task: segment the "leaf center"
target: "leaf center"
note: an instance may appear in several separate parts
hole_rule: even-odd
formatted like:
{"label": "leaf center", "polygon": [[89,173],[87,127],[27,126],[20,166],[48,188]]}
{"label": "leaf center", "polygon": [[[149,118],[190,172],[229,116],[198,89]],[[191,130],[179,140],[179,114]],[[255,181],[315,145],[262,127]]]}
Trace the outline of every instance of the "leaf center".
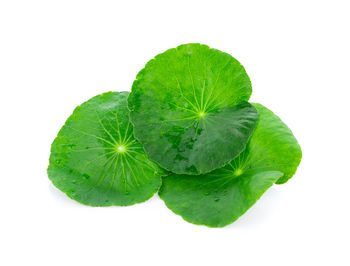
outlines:
{"label": "leaf center", "polygon": [[206,112],[203,110],[199,110],[198,109],[197,114],[199,118],[204,118],[206,116]]}
{"label": "leaf center", "polygon": [[122,145],[118,145],[120,146],[116,146],[116,149],[117,153],[122,153],[126,152],[126,147]]}
{"label": "leaf center", "polygon": [[239,176],[243,174],[243,170],[238,168],[239,169],[234,170],[234,174],[235,176]]}

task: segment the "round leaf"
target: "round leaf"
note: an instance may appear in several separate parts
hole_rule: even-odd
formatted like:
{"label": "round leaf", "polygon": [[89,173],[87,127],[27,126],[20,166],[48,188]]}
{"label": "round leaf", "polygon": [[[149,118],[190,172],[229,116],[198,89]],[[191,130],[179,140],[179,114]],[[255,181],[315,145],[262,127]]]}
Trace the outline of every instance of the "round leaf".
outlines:
{"label": "round leaf", "polygon": [[187,221],[191,223],[213,227],[223,227],[233,222],[243,214],[260,198],[262,194],[276,182],[283,174],[279,171],[257,172],[246,173],[239,175],[234,174],[235,169],[230,169],[226,168],[217,169],[210,173],[198,176],[172,175],[163,178],[163,184],[160,190],[159,195],[165,202],[168,208],[175,213],[180,215]]}
{"label": "round leaf", "polygon": [[223,166],[237,156],[245,147],[254,129],[257,118],[256,109],[250,104],[246,102],[249,98],[251,93],[251,83],[242,65],[230,55],[201,44],[186,44],[167,51],[157,56],[147,64],[145,68],[138,74],[128,101],[128,106],[131,112],[131,120],[134,125],[134,135],[143,145],[145,150],[151,159],[157,162],[166,169],[179,174],[201,174]]}
{"label": "round leaf", "polygon": [[55,186],[64,192],[71,198],[81,203],[92,206],[129,205],[147,200],[157,191],[161,183],[162,170],[153,162],[147,158],[141,145],[133,136],[133,127],[129,120],[129,113],[126,102],[129,92],[109,92],[97,96],[77,107],[61,129],[53,143],[51,149],[50,163],[48,169],[48,176]]}
{"label": "round leaf", "polygon": [[275,115],[271,111],[259,104],[255,104],[259,114],[259,120],[255,131],[248,144],[246,149],[236,158],[226,166],[204,175],[194,176],[174,174],[164,178],[159,194],[169,208],[175,213],[180,215],[186,220],[192,223],[206,225],[212,227],[221,227],[232,223],[248,210],[261,196],[264,192],[276,182],[283,182],[292,176],[295,172],[301,158],[301,150],[296,140],[291,132],[285,124]]}
{"label": "round leaf", "polygon": [[244,154],[240,157],[246,156],[245,161],[249,164],[251,168],[265,170],[277,170],[283,172],[284,174],[277,182],[277,184],[282,184],[288,181],[295,173],[302,157],[302,152],[298,142],[291,131],[286,124],[283,123],[280,118],[267,108],[260,104],[253,104],[258,111],[260,117],[255,131]]}

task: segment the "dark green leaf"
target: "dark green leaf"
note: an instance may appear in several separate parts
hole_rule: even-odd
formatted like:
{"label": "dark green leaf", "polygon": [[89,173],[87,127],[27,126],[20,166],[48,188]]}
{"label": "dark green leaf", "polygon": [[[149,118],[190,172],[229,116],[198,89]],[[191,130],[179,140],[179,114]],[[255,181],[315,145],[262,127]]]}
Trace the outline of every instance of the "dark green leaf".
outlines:
{"label": "dark green leaf", "polygon": [[167,177],[163,178],[163,184],[160,190],[159,194],[169,208],[175,213],[180,215],[186,220],[192,223],[199,224],[203,224],[212,227],[221,227],[232,223],[248,210],[261,196],[266,190],[279,180],[283,182],[292,176],[295,172],[301,158],[301,150],[296,140],[291,132],[285,124],[275,115],[271,111],[259,104],[255,104],[259,114],[259,120],[255,131],[248,144],[247,148],[235,159],[224,167],[204,175],[194,176],[173,174]]}
{"label": "dark green leaf", "polygon": [[133,128],[129,120],[129,113],[126,102],[129,92],[109,92],[97,96],[77,107],[62,128],[53,143],[51,149],[50,164],[48,168],[48,175],[53,184],[73,199],[84,204],[94,206],[129,205],[147,200],[157,191],[160,185],[162,170],[153,162],[147,158],[141,145],[133,136]]}
{"label": "dark green leaf", "polygon": [[186,44],[167,51],[157,56],[147,64],[137,77],[128,100],[128,105],[131,112],[131,120],[135,127],[134,132],[135,136],[144,146],[145,150],[151,159],[157,162],[166,169],[181,174],[196,174],[205,173],[225,165],[238,155],[245,147],[254,129],[257,118],[257,113],[255,108],[247,102],[251,93],[251,83],[242,65],[230,55],[201,44]]}

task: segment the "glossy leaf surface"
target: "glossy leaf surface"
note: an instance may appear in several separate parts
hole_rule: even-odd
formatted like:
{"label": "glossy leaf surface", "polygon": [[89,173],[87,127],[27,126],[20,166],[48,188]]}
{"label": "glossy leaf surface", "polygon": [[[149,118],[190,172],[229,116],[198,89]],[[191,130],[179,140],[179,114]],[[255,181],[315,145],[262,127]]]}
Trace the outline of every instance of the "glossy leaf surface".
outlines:
{"label": "glossy leaf surface", "polygon": [[257,127],[251,139],[246,151],[241,156],[247,157],[246,160],[246,164],[250,164],[250,167],[256,169],[260,169],[264,171],[269,170],[277,170],[283,172],[284,174],[277,182],[278,185],[286,182],[294,175],[302,157],[302,153],[301,148],[292,132],[284,122],[270,110],[260,104],[254,104],[261,118],[258,122]]}
{"label": "glossy leaf surface", "polygon": [[267,189],[277,182],[283,182],[292,176],[295,172],[301,158],[301,150],[296,140],[291,132],[285,124],[275,115],[271,111],[259,104],[254,104],[259,113],[259,119],[256,130],[250,140],[246,149],[235,159],[224,167],[203,175],[195,176],[173,174],[164,178],[159,194],[169,208],[175,213],[180,215],[186,220],[192,223],[206,225],[212,227],[221,227],[232,223],[248,210],[262,195]]}
{"label": "glossy leaf surface", "polygon": [[129,113],[126,102],[129,92],[109,92],[97,96],[77,107],[61,129],[53,143],[51,149],[50,164],[48,168],[48,174],[50,179],[56,187],[64,192],[71,198],[83,204],[94,206],[129,205],[147,200],[157,191],[161,183],[161,175],[163,171],[153,162],[147,158],[141,145],[133,136],[133,128],[129,120]]}
{"label": "glossy leaf surface", "polygon": [[157,162],[166,169],[176,173],[185,174],[196,174],[205,173],[223,166],[237,156],[245,147],[254,129],[257,118],[257,113],[254,107],[246,102],[251,94],[251,85],[249,77],[241,64],[230,55],[204,45],[196,44],[186,44],[157,55],[153,60],[149,61],[144,69],[140,71],[132,87],[132,92],[128,100],[128,105],[131,112],[131,120],[134,125],[134,135],[144,146],[145,150],[151,159]]}

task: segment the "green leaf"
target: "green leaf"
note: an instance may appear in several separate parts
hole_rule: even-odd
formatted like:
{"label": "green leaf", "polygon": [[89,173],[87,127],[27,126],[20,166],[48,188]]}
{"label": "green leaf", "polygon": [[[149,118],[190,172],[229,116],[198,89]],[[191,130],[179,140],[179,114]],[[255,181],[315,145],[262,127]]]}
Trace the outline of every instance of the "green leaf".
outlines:
{"label": "green leaf", "polygon": [[[260,104],[254,104],[261,118],[259,120],[255,131],[252,137],[245,153],[249,155],[247,159],[250,163],[252,168],[264,170],[277,170],[283,172],[284,176],[277,181],[277,184],[282,184],[286,182],[294,175],[302,157],[302,151],[296,139],[291,131],[286,124],[283,123],[280,118],[267,108]],[[251,149],[254,152],[250,152]]]}
{"label": "green leaf", "polygon": [[175,213],[180,215],[186,220],[192,223],[206,225],[212,227],[221,227],[232,223],[248,210],[261,196],[264,192],[276,182],[283,182],[292,176],[295,172],[301,158],[301,151],[299,146],[293,135],[286,125],[275,115],[271,111],[259,104],[255,104],[259,114],[259,120],[255,131],[248,144],[246,149],[235,159],[224,167],[204,175],[194,176],[174,174],[164,178],[159,194],[169,208]]}
{"label": "green leaf", "polygon": [[51,149],[50,163],[48,169],[48,175],[50,179],[57,188],[64,192],[71,198],[81,203],[92,206],[129,205],[147,200],[159,189],[161,182],[161,175],[165,173],[153,162],[146,157],[142,146],[133,136],[133,127],[129,120],[129,113],[126,102],[129,92],[109,92],[97,96],[77,107],[61,129],[53,143]]}
{"label": "green leaf", "polygon": [[245,147],[254,129],[257,118],[257,111],[252,105],[246,102],[249,98],[251,93],[251,83],[242,65],[230,55],[201,44],[186,44],[167,51],[156,56],[153,60],[149,61],[144,69],[140,71],[132,87],[132,91],[128,100],[128,106],[131,112],[131,120],[134,125],[134,135],[143,145],[145,150],[151,159],[157,162],[166,169],[179,174],[201,174],[223,166],[237,156]]}
{"label": "green leaf", "polygon": [[175,213],[180,215],[187,221],[191,223],[213,227],[223,227],[233,222],[243,214],[260,198],[263,193],[277,181],[283,175],[280,171],[256,172],[246,173],[236,176],[233,169],[221,168],[207,174],[198,176],[173,175],[163,178],[163,184],[160,190],[159,194],[169,208]]}

